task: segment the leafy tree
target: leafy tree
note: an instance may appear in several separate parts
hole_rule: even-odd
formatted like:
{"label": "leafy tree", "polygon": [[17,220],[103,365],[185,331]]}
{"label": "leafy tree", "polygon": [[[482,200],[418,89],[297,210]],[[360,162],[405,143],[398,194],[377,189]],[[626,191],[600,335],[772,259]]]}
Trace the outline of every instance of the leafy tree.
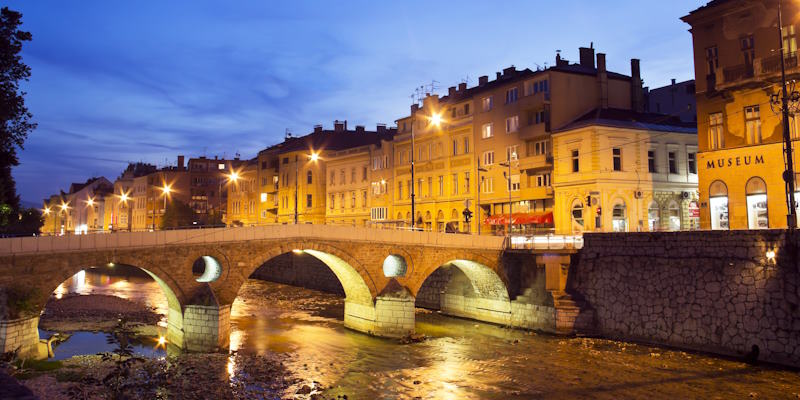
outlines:
{"label": "leafy tree", "polygon": [[24,42],[32,40],[32,36],[30,32],[19,30],[22,14],[12,10],[4,6],[0,12],[0,208],[5,205],[13,210],[19,210],[19,198],[16,192],[15,183],[11,174],[12,167],[19,164],[16,151],[23,148],[23,144],[29,132],[36,128],[36,124],[31,121],[32,115],[28,110],[24,101],[25,92],[20,90],[20,81],[27,81],[31,74],[30,67],[23,63],[20,53]]}
{"label": "leafy tree", "polygon": [[168,204],[164,214],[161,225],[161,229],[183,227],[192,225],[197,219],[195,211],[188,205],[178,200],[171,200]]}
{"label": "leafy tree", "polygon": [[16,236],[29,236],[39,234],[44,222],[41,212],[35,208],[22,208],[18,211],[13,210],[8,204],[0,204],[0,237],[6,234],[10,234]]}

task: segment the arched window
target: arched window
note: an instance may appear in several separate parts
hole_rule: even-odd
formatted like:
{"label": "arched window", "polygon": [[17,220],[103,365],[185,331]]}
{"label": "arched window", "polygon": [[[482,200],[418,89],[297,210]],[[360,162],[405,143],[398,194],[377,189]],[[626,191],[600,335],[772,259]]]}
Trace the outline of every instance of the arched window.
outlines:
{"label": "arched window", "polygon": [[451,214],[451,215],[450,219],[453,221],[458,221],[459,219],[459,214],[457,210],[458,209],[452,209]]}
{"label": "arched window", "polygon": [[626,210],[625,202],[619,200],[614,206],[612,210],[612,230],[615,232],[626,232],[628,229]]}
{"label": "arched window", "polygon": [[436,220],[437,232],[444,232],[445,225],[444,218],[444,214],[442,210],[439,210],[437,214]]}
{"label": "arched window", "polygon": [[431,231],[432,229],[432,215],[429,210],[425,213],[424,222],[425,230],[427,231]]}
{"label": "arched window", "polygon": [[724,229],[729,229],[728,198],[728,189],[724,182],[718,180],[713,182],[712,182],[709,188],[709,208],[711,225],[711,229],[717,230]]}
{"label": "arched window", "polygon": [[668,207],[669,229],[671,231],[677,231],[681,230],[681,213],[679,204],[674,200],[670,202]]}
{"label": "arched window", "polygon": [[767,203],[767,188],[763,179],[759,177],[752,177],[747,181],[745,189],[746,197],[748,224],[748,229],[766,229],[769,227]]}
{"label": "arched window", "polygon": [[580,200],[574,200],[572,205],[571,210],[572,229],[573,233],[579,233],[583,232],[585,228],[584,221],[584,214],[583,205]]}
{"label": "arched window", "polygon": [[307,172],[307,184],[312,184],[313,179],[312,178],[312,171],[310,170],[308,171]]}
{"label": "arched window", "polygon": [[648,208],[648,226],[651,231],[656,231],[660,230],[660,208],[657,202],[653,201]]}

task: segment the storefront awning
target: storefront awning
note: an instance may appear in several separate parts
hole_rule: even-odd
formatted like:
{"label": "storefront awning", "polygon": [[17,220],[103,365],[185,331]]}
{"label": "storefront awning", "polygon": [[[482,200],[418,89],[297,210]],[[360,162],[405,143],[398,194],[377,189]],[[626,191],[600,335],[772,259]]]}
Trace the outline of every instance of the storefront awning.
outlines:
{"label": "storefront awning", "polygon": [[[553,212],[538,212],[536,213],[515,213],[511,214],[511,224],[516,225],[525,225],[529,224],[542,225],[553,225]],[[508,224],[508,214],[496,214],[486,218],[484,223],[490,225],[504,225]]]}

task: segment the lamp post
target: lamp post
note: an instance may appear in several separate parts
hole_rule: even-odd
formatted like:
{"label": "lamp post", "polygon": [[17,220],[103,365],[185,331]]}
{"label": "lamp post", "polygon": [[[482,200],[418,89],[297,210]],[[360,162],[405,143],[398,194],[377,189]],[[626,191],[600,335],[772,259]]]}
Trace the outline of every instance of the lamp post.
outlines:
{"label": "lamp post", "polygon": [[[162,194],[164,198],[164,203],[163,208],[164,206],[163,216],[166,213],[167,199],[170,195],[171,191],[171,185],[167,184],[166,185],[166,181],[161,188],[159,188],[162,192]],[[154,226],[155,224],[155,211],[154,213]],[[155,209],[155,204],[154,206],[154,211]],[[163,222],[163,218],[162,216],[162,220]]]}
{"label": "lamp post", "polygon": [[129,208],[128,201],[129,197],[127,192],[122,192],[122,188],[121,190],[121,194],[119,195],[120,199],[120,203],[124,203],[127,210],[128,216],[126,223],[129,232],[133,231],[132,230],[131,212],[132,210],[130,206]]}
{"label": "lamp post", "polygon": [[86,231],[83,233],[88,234],[88,220],[89,222],[88,214],[88,209],[94,206],[94,199],[90,197],[87,196],[86,205],[84,212],[85,216],[84,214],[86,220],[84,224],[82,224],[86,226]]}
{"label": "lamp post", "polygon": [[483,177],[481,176],[481,172],[488,172],[487,169],[480,166],[480,159],[478,159],[477,166],[478,164],[477,171],[477,200],[475,210],[475,214],[477,227],[477,231],[478,235],[481,235],[481,211],[482,209],[480,205],[480,194],[482,189]]}
{"label": "lamp post", "polygon": [[790,99],[787,92],[783,41],[782,24],[782,0],[778,1],[778,32],[780,48],[781,82],[782,86],[781,91],[781,107],[783,127],[784,157],[786,165],[786,169],[783,174],[783,178],[785,182],[786,186],[787,206],[788,210],[787,217],[787,229],[794,230],[797,225],[796,204],[794,196],[795,188],[795,179],[793,167],[792,148],[792,144],[789,127],[789,116],[788,103]]}
{"label": "lamp post", "polygon": [[[45,206],[42,211],[45,216],[49,216],[50,214],[50,207],[45,205]],[[55,217],[54,219],[54,233],[55,231]]]}
{"label": "lamp post", "polygon": [[[61,206],[60,204],[61,211],[65,216],[66,214],[66,210],[69,208],[68,203],[64,203],[63,200]],[[62,219],[62,225],[63,223],[63,217]]]}
{"label": "lamp post", "polygon": [[[299,192],[299,155],[296,155],[295,160],[295,183],[294,206],[294,224],[297,225],[299,220],[298,204]],[[312,151],[310,155],[307,155],[307,159],[311,161],[316,162],[319,158],[318,154]]]}

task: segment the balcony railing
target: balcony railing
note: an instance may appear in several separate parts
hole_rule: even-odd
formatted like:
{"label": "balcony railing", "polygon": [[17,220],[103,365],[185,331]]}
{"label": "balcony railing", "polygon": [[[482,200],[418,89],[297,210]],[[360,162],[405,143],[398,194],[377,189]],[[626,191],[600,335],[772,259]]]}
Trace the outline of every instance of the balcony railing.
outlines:
{"label": "balcony railing", "polygon": [[724,82],[730,82],[739,81],[747,78],[751,78],[754,76],[754,72],[753,65],[742,64],[736,66],[724,68],[723,70],[724,78]]}
{"label": "balcony railing", "polygon": [[[747,82],[749,79],[763,80],[771,76],[775,76],[780,73],[780,55],[776,54],[767,57],[755,59],[752,65],[744,64],[718,69],[715,74],[709,75],[708,83],[709,89],[724,89],[728,87]],[[787,73],[797,72],[798,62],[798,52],[793,52],[784,56],[785,66]]]}

